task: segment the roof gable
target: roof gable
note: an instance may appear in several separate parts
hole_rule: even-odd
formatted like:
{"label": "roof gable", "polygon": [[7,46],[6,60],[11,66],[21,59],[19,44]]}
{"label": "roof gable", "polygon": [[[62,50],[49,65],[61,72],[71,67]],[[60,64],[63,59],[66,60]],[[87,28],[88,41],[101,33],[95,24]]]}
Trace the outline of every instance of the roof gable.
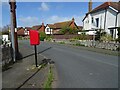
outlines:
{"label": "roof gable", "polygon": [[43,26],[41,25],[35,25],[37,26],[33,26],[32,29],[34,30],[38,30]]}
{"label": "roof gable", "polygon": [[47,24],[48,27],[53,29],[54,27],[55,29],[55,25],[53,24]]}
{"label": "roof gable", "polygon": [[120,2],[106,2],[104,3],[99,6],[95,8],[91,11],[87,13],[86,14],[83,20],[82,21],[84,21],[84,19],[89,15],[87,14],[93,13],[98,11],[103,10],[107,8],[109,8],[109,6],[110,6],[116,10],[120,12]]}
{"label": "roof gable", "polygon": [[119,5],[119,2],[106,2],[102,4],[94,9],[90,12],[87,13],[92,13],[97,11],[100,10],[108,8],[110,6],[115,9],[119,11],[120,9],[118,5]]}
{"label": "roof gable", "polygon": [[72,22],[72,19],[71,21],[59,22],[54,24],[56,29],[57,28],[69,27]]}

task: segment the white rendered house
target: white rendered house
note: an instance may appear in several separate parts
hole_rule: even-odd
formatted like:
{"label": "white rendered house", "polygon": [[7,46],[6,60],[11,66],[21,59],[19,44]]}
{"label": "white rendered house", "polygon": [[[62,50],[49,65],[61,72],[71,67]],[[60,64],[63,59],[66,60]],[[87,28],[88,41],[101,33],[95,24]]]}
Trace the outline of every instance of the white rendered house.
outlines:
{"label": "white rendered house", "polygon": [[118,37],[117,33],[118,35],[117,27],[120,27],[120,20],[119,22],[120,18],[120,14],[119,11],[120,13],[120,8],[118,7],[119,3],[118,5],[119,2],[106,2],[101,5],[92,10],[89,11],[86,15],[83,20],[83,30],[86,30],[87,32],[87,34],[92,35],[94,35],[96,31],[97,30],[102,29],[104,33],[105,32],[109,34],[111,34],[111,35],[114,39],[118,38]]}
{"label": "white rendered house", "polygon": [[49,35],[53,34],[53,25],[51,24],[47,24],[45,28],[45,32],[48,36]]}

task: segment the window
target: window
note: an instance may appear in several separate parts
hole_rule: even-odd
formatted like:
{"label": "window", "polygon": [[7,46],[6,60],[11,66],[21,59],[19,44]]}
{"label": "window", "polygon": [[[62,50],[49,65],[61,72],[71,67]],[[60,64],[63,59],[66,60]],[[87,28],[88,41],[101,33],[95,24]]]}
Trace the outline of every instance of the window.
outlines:
{"label": "window", "polygon": [[94,23],[94,18],[92,16],[92,23]]}
{"label": "window", "polygon": [[49,28],[47,28],[47,32],[49,32]]}
{"label": "window", "polygon": [[96,27],[100,26],[99,25],[99,18],[96,18]]}

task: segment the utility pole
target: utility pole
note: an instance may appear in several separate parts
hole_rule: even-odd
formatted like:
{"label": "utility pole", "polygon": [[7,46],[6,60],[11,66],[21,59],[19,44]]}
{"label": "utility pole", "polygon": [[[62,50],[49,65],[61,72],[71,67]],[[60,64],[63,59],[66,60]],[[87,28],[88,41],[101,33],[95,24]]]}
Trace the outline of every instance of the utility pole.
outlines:
{"label": "utility pole", "polygon": [[14,0],[9,0],[10,7],[11,19],[11,39],[12,43],[13,55],[13,59],[15,63],[17,56],[17,55],[19,51],[18,48],[18,44],[17,33],[17,29],[16,16],[16,1]]}

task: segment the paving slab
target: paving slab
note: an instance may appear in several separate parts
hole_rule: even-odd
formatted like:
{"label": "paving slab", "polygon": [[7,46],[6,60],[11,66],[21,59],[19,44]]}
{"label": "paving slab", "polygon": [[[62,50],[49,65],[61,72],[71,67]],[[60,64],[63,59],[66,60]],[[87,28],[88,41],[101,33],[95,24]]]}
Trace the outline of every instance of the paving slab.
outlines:
{"label": "paving slab", "polygon": [[[35,61],[34,50],[33,50],[29,48],[24,45],[20,44],[22,45],[19,45],[19,51],[21,55],[20,56],[19,60],[15,63],[13,65],[9,66],[10,68],[2,73],[2,87],[5,88],[41,88],[44,81],[46,77],[48,70],[48,68],[47,67],[43,69],[39,70],[39,69],[35,67]],[[38,63],[39,65],[44,58],[45,60],[45,57],[43,55],[39,54],[38,55]]]}

